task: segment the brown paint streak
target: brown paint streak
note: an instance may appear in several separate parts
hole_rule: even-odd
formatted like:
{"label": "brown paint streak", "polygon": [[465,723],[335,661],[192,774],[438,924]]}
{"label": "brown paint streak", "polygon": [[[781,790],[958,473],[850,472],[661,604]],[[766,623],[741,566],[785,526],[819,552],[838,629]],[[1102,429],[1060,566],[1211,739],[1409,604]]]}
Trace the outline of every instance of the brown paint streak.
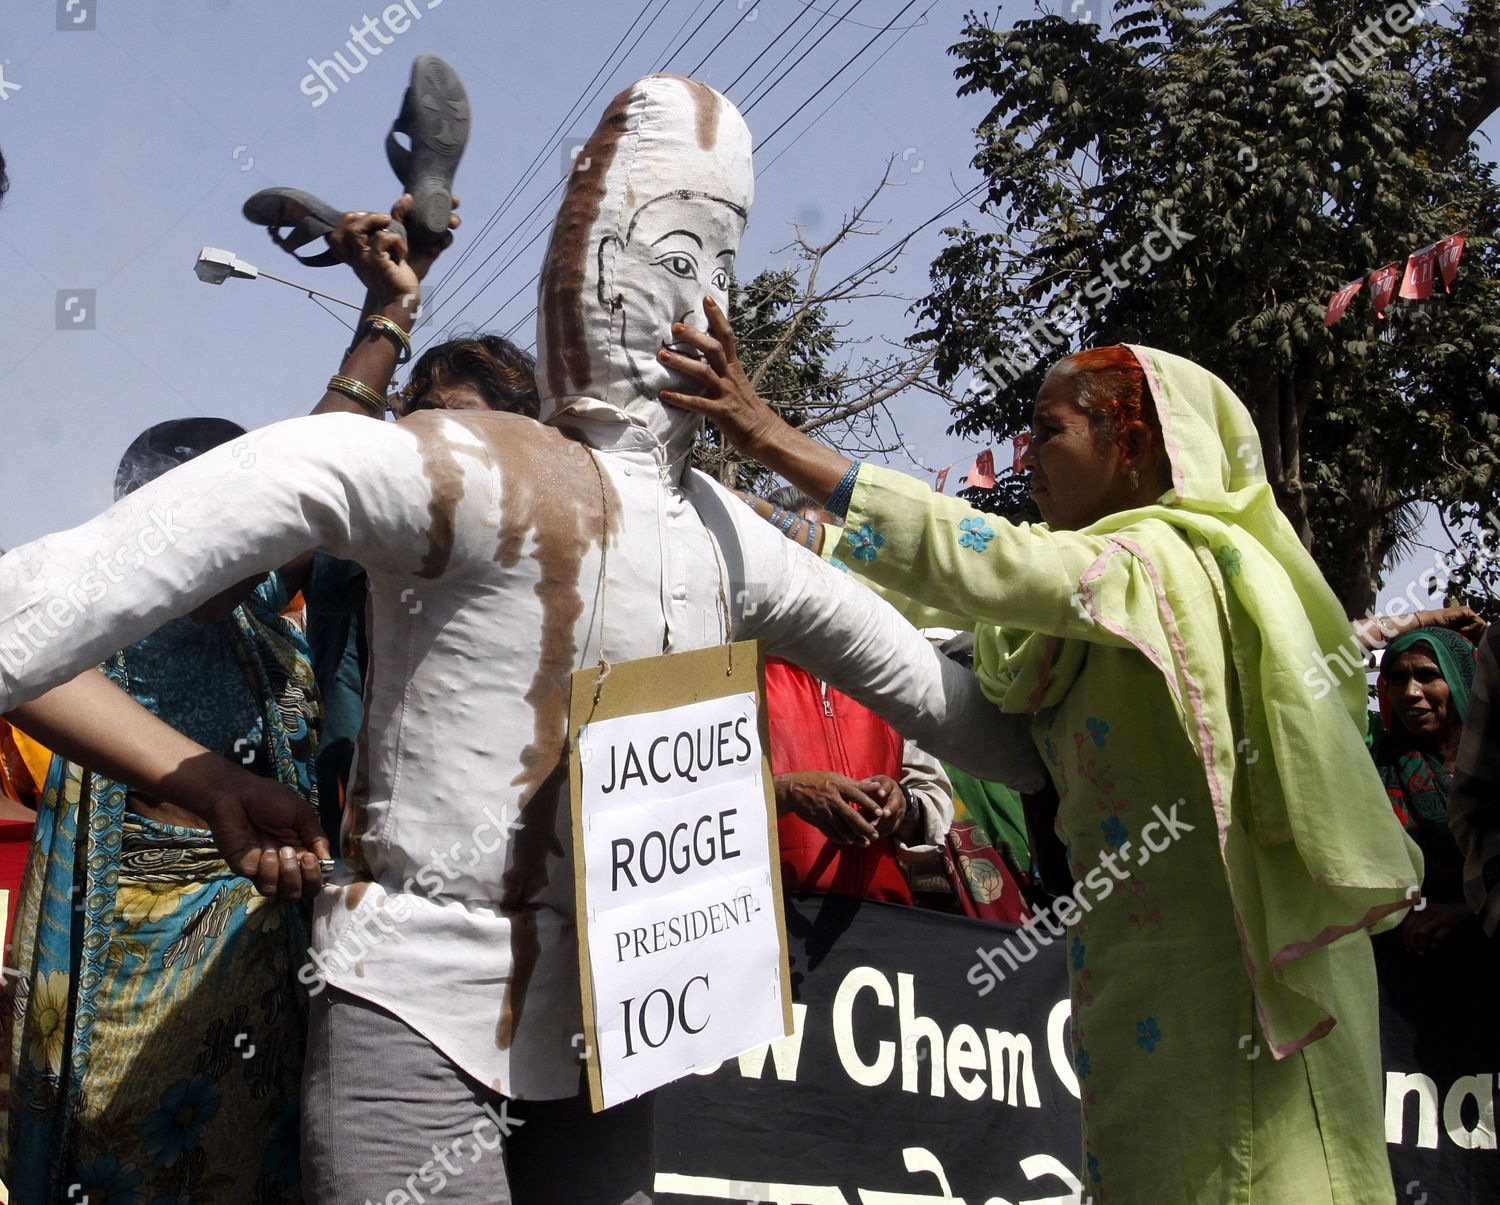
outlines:
{"label": "brown paint streak", "polygon": [[511,864],[502,880],[502,907],[511,922],[512,964],[497,1025],[496,1047],[509,1050],[522,1017],[529,986],[541,948],[536,924],[537,906],[530,901],[547,885],[550,875],[547,859],[561,856],[563,851],[557,840],[555,827],[567,778],[567,760],[560,758],[553,771],[522,808],[519,828],[514,836]]}
{"label": "brown paint streak", "polygon": [[547,362],[543,367],[549,396],[561,397],[591,384],[589,353],[584,337],[585,299],[583,295],[589,256],[597,251],[590,233],[605,199],[605,176],[614,159],[618,144],[627,131],[627,112],[634,86],[613,98],[596,129],[578,156],[581,165],[571,174],[557,215],[542,272],[543,286],[539,318],[548,325]]}
{"label": "brown paint streak", "polygon": [[371,885],[369,880],[361,880],[351,884],[344,890],[343,899],[346,910],[353,911],[358,907]]}
{"label": "brown paint streak", "polygon": [[443,431],[441,419],[418,421],[416,415],[410,425],[419,439],[424,471],[432,490],[429,506],[428,548],[415,575],[422,578],[433,579],[440,577],[449,564],[453,547],[456,508],[464,493],[463,473],[453,447]]}
{"label": "brown paint streak", "polygon": [[707,151],[716,148],[720,111],[720,97],[714,90],[701,82],[684,76],[664,73],[660,77],[682,82],[688,89],[696,109],[696,127],[697,143],[700,149]]}
{"label": "brown paint streak", "polygon": [[521,754],[521,769],[511,784],[519,787],[520,827],[513,842],[511,862],[502,880],[502,906],[512,921],[512,968],[496,1036],[498,1046],[508,1049],[518,1026],[538,953],[534,899],[550,880],[549,860],[562,856],[555,826],[566,782],[566,743],[569,690],[578,652],[576,630],[585,608],[579,578],[589,547],[605,542],[618,529],[619,505],[607,475],[601,476],[588,449],[551,428],[516,415],[465,415],[459,418],[491,446],[501,474],[501,526],[495,560],[507,569],[519,563],[529,538],[541,574],[534,590],[543,605],[538,667],[525,697],[534,714],[533,737]]}

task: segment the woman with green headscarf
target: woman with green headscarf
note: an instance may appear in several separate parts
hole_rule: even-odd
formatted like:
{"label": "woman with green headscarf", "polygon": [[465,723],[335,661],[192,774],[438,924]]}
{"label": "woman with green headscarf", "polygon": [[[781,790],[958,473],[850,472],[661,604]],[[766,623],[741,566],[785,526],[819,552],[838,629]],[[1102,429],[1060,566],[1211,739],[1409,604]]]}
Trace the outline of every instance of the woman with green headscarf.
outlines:
{"label": "woman with green headscarf", "polygon": [[1057,363],[1038,394],[1025,466],[1046,524],[1011,524],[887,469],[855,465],[781,422],[748,386],[724,314],[707,304],[709,334],[674,324],[669,341],[692,346],[702,359],[663,348],[662,360],[693,381],[699,397],[669,391],[662,400],[707,414],[741,450],[848,518],[835,558],[889,590],[969,620],[976,630],[976,674],[1001,710],[1033,715],[1033,736],[1061,800],[1055,821],[1078,887],[1054,907],[1066,926],[1073,1010],[1071,1038],[1084,1122],[1082,1193],[1097,1202],[1358,1203],[1394,1200],[1384,1136],[1374,969],[1368,929],[1403,912],[1420,879],[1420,857],[1391,814],[1363,741],[1365,694],[1362,675],[1317,678],[1353,644],[1349,621],[1270,494],[1251,416],[1220,379],[1183,359],[1143,347],[1098,348]]}
{"label": "woman with green headscarf", "polygon": [[1447,820],[1447,801],[1475,673],[1475,647],[1467,638],[1452,630],[1428,628],[1403,634],[1390,642],[1381,660],[1377,688],[1383,730],[1374,748],[1375,762],[1397,817],[1422,850],[1426,867],[1422,890],[1424,907],[1408,915],[1401,928],[1405,948],[1421,954],[1444,946],[1474,914],[1464,901],[1462,878],[1463,859]]}

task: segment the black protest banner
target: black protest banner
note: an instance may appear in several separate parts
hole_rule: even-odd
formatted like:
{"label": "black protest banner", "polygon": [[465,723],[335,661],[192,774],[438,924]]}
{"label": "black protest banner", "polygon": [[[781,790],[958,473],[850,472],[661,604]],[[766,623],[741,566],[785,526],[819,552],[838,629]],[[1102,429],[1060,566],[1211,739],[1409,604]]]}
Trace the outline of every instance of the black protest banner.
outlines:
{"label": "black protest banner", "polygon": [[842,897],[789,897],[786,911],[797,1029],[790,1038],[669,1086],[657,1094],[658,1202],[750,1201],[835,1205],[943,1199],[1040,1203],[1077,1200],[1078,1103],[1067,1038],[1068,997],[1062,948],[1046,949],[1003,987],[982,997],[965,979],[978,947],[994,947],[1011,927]]}
{"label": "black protest banner", "polygon": [[1380,935],[1375,941],[1380,990],[1386,1136],[1399,1205],[1434,1205],[1500,1201],[1500,1152],[1496,1148],[1496,1083],[1500,1070],[1500,963],[1482,943],[1476,929],[1452,949],[1419,956],[1403,950],[1399,933]]}
{"label": "black protest banner", "polygon": [[[769,1205],[907,1205],[948,1200],[976,1205],[1057,1205],[1078,1201],[1079,1104],[1067,1044],[1067,987],[1062,943],[1044,947],[999,989],[981,997],[967,976],[979,950],[998,946],[1012,928],[908,908],[834,897],[806,896],[786,900],[796,1027],[793,1036],[660,1090],[657,1109],[658,1205],[746,1201]],[[1387,1137],[1398,1205],[1445,1205],[1500,1200],[1494,1093],[1500,1068],[1500,1026],[1494,1021],[1500,978],[1494,957],[1474,948],[1464,957],[1410,957],[1393,934],[1378,941]]]}

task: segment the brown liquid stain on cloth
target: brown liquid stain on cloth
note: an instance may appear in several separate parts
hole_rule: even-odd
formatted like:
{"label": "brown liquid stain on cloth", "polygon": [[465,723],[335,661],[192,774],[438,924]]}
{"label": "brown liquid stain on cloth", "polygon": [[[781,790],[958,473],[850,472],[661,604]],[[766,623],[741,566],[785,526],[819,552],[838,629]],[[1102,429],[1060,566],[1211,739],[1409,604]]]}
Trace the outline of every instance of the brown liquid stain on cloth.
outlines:
{"label": "brown liquid stain on cloth", "polygon": [[658,78],[672,79],[686,85],[695,106],[697,146],[702,150],[711,150],[716,147],[721,104],[719,95],[702,82],[683,76],[663,72]]}
{"label": "brown liquid stain on cloth", "polygon": [[510,921],[511,967],[494,1036],[498,1049],[506,1050],[512,1046],[540,951],[537,917],[539,906],[533,901],[550,880],[549,858],[559,858],[564,852],[557,840],[556,824],[567,782],[568,769],[566,759],[560,757],[558,765],[522,808],[518,830],[514,833],[511,864],[502,880],[502,908]]}
{"label": "brown liquid stain on cloth", "polygon": [[[619,526],[619,504],[608,476],[587,448],[554,429],[518,416],[496,414],[458,418],[490,444],[501,475],[501,526],[495,560],[508,569],[518,564],[529,542],[541,574],[534,590],[543,605],[538,665],[525,698],[534,714],[533,735],[521,754],[521,769],[512,784],[519,787],[520,828],[513,840],[511,862],[502,879],[502,908],[511,918],[512,968],[496,1033],[497,1046],[508,1050],[520,1020],[539,950],[534,900],[550,880],[549,860],[563,855],[555,828],[567,780],[566,743],[569,690],[578,655],[576,629],[585,607],[579,576],[588,550],[610,538]],[[598,585],[592,579],[587,585],[591,595]]]}
{"label": "brown liquid stain on cloth", "polygon": [[584,285],[589,257],[597,252],[591,234],[605,199],[605,176],[614,159],[618,145],[627,132],[627,115],[634,87],[616,95],[606,110],[598,127],[579,153],[578,164],[569,179],[554,226],[542,272],[543,282],[539,318],[548,331],[546,364],[540,366],[546,377],[546,394],[556,399],[586,389],[591,383],[589,351],[584,335],[585,321]]}
{"label": "brown liquid stain on cloth", "polygon": [[438,579],[447,568],[453,548],[456,508],[464,493],[463,472],[452,444],[444,433],[442,417],[434,412],[419,412],[407,424],[417,436],[420,445],[424,472],[430,483],[428,546],[416,575],[426,579]]}
{"label": "brown liquid stain on cloth", "polygon": [[[453,444],[445,432],[447,416],[443,413],[422,411],[401,420],[400,426],[412,432],[419,442],[424,472],[430,484],[428,546],[415,575],[432,580],[445,572],[452,555],[457,507],[464,494],[463,471],[457,457],[460,452],[476,454],[474,449]],[[372,657],[367,668],[364,695],[366,704],[357,742],[357,754],[345,802],[352,815],[342,846],[342,854],[356,880],[373,880],[373,874],[361,846],[368,827],[367,808],[369,794],[371,744],[369,700],[373,700],[377,661]],[[367,648],[375,645],[375,616],[368,595],[365,610]],[[345,894],[345,903],[350,910],[356,907],[368,883],[356,882]]]}

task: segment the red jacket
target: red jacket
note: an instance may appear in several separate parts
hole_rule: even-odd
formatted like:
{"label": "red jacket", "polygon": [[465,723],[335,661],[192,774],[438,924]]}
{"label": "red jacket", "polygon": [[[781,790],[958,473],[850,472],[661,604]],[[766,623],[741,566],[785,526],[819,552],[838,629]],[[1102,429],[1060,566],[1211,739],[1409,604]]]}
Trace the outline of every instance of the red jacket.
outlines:
{"label": "red jacket", "polygon": [[[789,663],[770,657],[765,664],[772,767],[775,774],[814,770],[831,771],[859,780],[881,773],[901,782],[903,740],[889,725],[857,702]],[[795,815],[781,815],[778,820],[783,885],[789,890],[818,891],[910,904],[913,897],[889,836],[879,839],[868,847],[840,845],[829,840],[818,829]]]}

